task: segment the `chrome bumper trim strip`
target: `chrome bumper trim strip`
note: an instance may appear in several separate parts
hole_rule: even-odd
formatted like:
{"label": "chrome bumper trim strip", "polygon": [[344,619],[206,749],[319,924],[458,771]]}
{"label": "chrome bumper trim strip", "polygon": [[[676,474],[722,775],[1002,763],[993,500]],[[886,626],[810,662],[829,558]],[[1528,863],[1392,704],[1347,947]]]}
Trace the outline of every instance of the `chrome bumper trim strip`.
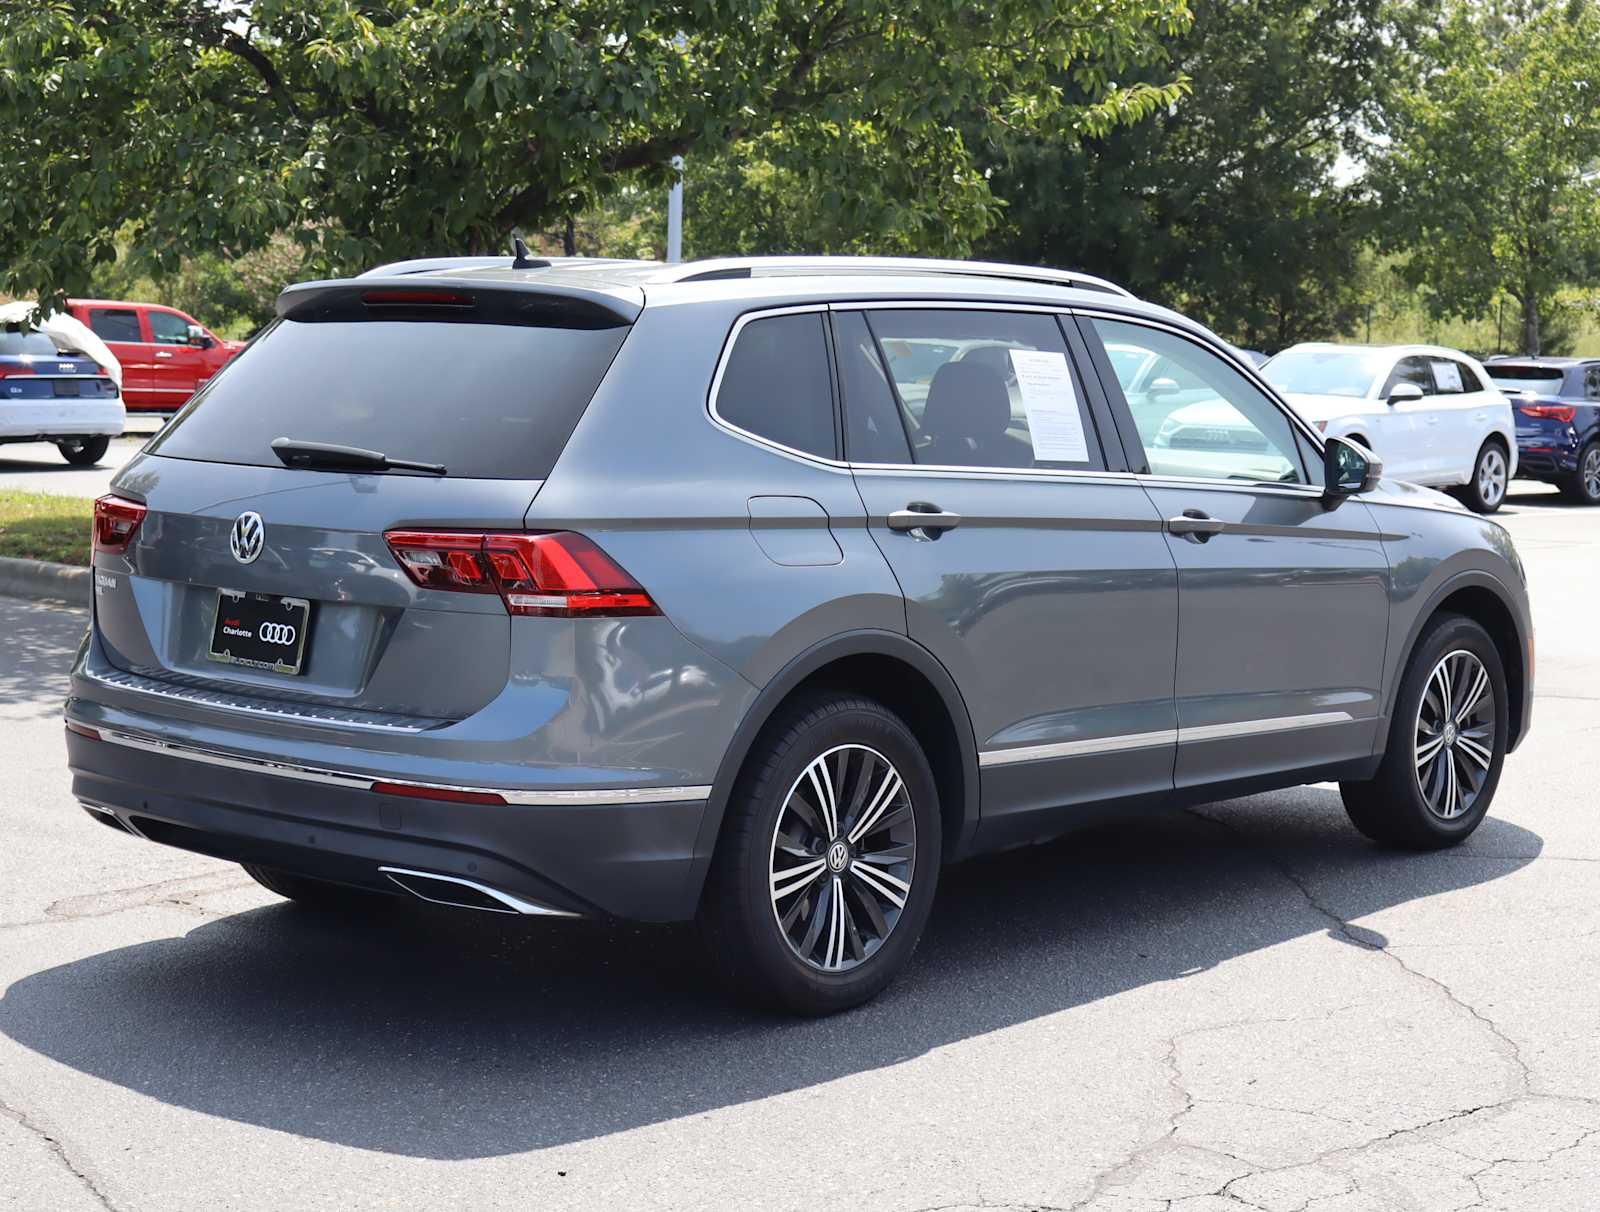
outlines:
{"label": "chrome bumper trim strip", "polygon": [[108,728],[102,725],[82,723],[95,730],[103,741],[129,748],[172,756],[205,764],[366,791],[379,781],[423,789],[500,795],[511,806],[573,806],[683,802],[709,798],[712,789],[710,785],[578,789],[537,791],[497,787],[465,786],[401,778],[385,774],[359,774],[262,758],[248,757]]}

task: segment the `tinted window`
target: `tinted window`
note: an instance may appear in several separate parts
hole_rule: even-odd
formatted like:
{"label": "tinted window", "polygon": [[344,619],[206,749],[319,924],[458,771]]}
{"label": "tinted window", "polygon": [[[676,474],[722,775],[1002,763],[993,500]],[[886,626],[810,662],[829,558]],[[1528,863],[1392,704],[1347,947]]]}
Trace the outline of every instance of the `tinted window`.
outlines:
{"label": "tinted window", "polygon": [[888,309],[864,312],[911,443],[913,460],[918,464],[1011,468],[1048,467],[1098,469],[1104,468],[1097,435],[1055,317],[1045,314],[984,311]]}
{"label": "tinted window", "polygon": [[1563,375],[1559,368],[1523,364],[1495,362],[1486,367],[1491,378],[1501,390],[1526,391],[1542,394],[1560,394]]}
{"label": "tinted window", "polygon": [[89,311],[89,326],[103,341],[130,342],[136,343],[143,341],[137,312],[132,309],[106,309],[96,308]]}
{"label": "tinted window", "polygon": [[846,458],[858,462],[902,464],[911,463],[910,447],[896,398],[862,312],[835,313],[833,320],[846,426]]}
{"label": "tinted window", "polygon": [[277,436],[377,450],[394,457],[443,463],[451,476],[486,478],[542,478],[547,475],[626,335],[625,327],[589,329],[419,321],[312,322],[284,320],[272,325],[203,390],[149,447],[160,455],[212,462],[279,466],[269,444]]}
{"label": "tinted window", "polygon": [[1486,389],[1482,380],[1472,368],[1462,363],[1454,363],[1460,376],[1463,386],[1463,390],[1468,393],[1482,392]]}
{"label": "tinted window", "polygon": [[1092,326],[1106,346],[1143,351],[1140,360],[1127,357],[1111,362],[1124,398],[1131,413],[1152,474],[1278,483],[1307,483],[1296,430],[1277,404],[1225,359],[1180,336],[1140,325],[1098,320]]}
{"label": "tinted window", "polygon": [[1585,373],[1584,382],[1584,394],[1587,399],[1595,400],[1600,398],[1600,367],[1588,367]]}
{"label": "tinted window", "polygon": [[750,321],[740,331],[724,370],[715,402],[720,418],[750,433],[793,449],[828,458],[837,457],[833,402],[823,314],[818,312],[769,317]]}
{"label": "tinted window", "polygon": [[19,327],[9,326],[0,330],[0,356],[15,356],[24,355],[49,358],[57,355],[58,351],[53,340],[43,332],[37,331],[23,332]]}
{"label": "tinted window", "polygon": [[1425,395],[1435,394],[1434,382],[1427,358],[1413,356],[1401,359],[1386,381],[1381,393],[1382,398],[1387,398],[1398,383],[1412,383],[1419,387]]}
{"label": "tinted window", "polygon": [[1460,362],[1453,359],[1434,358],[1430,360],[1432,375],[1437,394],[1443,395],[1479,392],[1483,390],[1482,384],[1471,368]]}
{"label": "tinted window", "polygon": [[151,310],[148,316],[154,342],[172,344],[188,344],[188,321],[182,317],[171,313]]}

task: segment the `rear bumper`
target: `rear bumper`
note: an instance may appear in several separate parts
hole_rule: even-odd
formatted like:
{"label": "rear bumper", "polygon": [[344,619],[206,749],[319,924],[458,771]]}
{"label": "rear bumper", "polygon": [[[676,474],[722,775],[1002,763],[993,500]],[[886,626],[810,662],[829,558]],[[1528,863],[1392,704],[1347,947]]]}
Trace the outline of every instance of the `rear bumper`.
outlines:
{"label": "rear bumper", "polygon": [[58,400],[22,401],[0,400],[0,439],[73,437],[84,436],[116,436],[123,433],[127,413],[121,400],[85,400],[68,397]]}
{"label": "rear bumper", "polygon": [[1538,479],[1554,479],[1576,473],[1578,456],[1582,443],[1568,427],[1563,426],[1555,432],[1518,432],[1518,464],[1515,475],[1523,478]]}
{"label": "rear bumper", "polygon": [[663,921],[692,917],[700,889],[694,852],[710,788],[628,789],[608,803],[603,792],[529,791],[515,804],[447,802],[371,791],[374,776],[274,765],[254,756],[172,745],[153,735],[110,728],[98,720],[83,720],[103,738],[66,733],[74,796],[150,840],[217,857],[392,892],[394,885],[381,867],[430,873],[483,885],[555,912]]}

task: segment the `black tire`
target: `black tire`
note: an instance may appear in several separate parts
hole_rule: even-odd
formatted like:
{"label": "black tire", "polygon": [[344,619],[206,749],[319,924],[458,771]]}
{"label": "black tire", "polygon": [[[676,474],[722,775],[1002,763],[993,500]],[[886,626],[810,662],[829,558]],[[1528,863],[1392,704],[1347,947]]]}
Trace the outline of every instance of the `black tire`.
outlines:
{"label": "black tire", "polygon": [[391,898],[384,893],[326,881],[260,866],[241,864],[243,870],[258,883],[270,891],[303,907],[326,913],[353,913],[366,912]]}
{"label": "black tire", "polygon": [[[934,777],[917,739],[895,714],[871,699],[851,694],[824,694],[798,702],[771,721],[749,753],[731,797],[697,921],[710,964],[733,994],[767,1007],[804,1015],[824,1015],[858,1005],[878,994],[905,967],[918,942],[934,900],[941,863],[941,819]],[[831,830],[810,802],[824,799],[808,772],[818,760],[827,765],[827,782],[842,792]],[[815,861],[823,864],[814,881],[789,882],[801,892],[774,895],[774,873],[804,872]],[[875,892],[885,871],[910,886],[899,909],[893,906],[894,889]],[[874,818],[871,809],[886,787],[885,808]],[[800,811],[803,806],[821,828],[808,829]],[[863,803],[852,791],[863,782],[869,787]],[[890,852],[904,856],[893,867],[882,865]],[[850,830],[872,820],[858,840]],[[899,776],[901,791],[887,777],[891,770]],[[835,864],[835,846],[846,846]],[[814,957],[827,934],[820,961]]]}
{"label": "black tire", "polygon": [[1510,476],[1509,452],[1504,442],[1497,437],[1491,437],[1484,442],[1475,459],[1471,478],[1468,483],[1453,490],[1454,495],[1476,513],[1490,515],[1499,509],[1509,488]]}
{"label": "black tire", "polygon": [[1590,440],[1580,452],[1578,459],[1578,470],[1575,474],[1560,481],[1561,491],[1566,498],[1577,503],[1591,506],[1600,505],[1600,439]]}
{"label": "black tire", "polygon": [[99,463],[108,450],[110,439],[107,435],[89,438],[66,440],[56,443],[63,458],[72,466],[91,466]]}
{"label": "black tire", "polygon": [[[1492,803],[1502,769],[1509,734],[1510,708],[1502,660],[1494,642],[1478,623],[1464,616],[1445,613],[1431,621],[1421,636],[1404,675],[1390,727],[1384,758],[1375,777],[1367,782],[1341,782],[1342,801],[1354,826],[1369,838],[1390,845],[1416,849],[1437,849],[1461,843],[1478,827]],[[1453,739],[1434,748],[1437,755],[1432,762],[1418,759],[1429,747],[1427,724],[1438,717],[1439,700],[1429,689],[1436,672],[1446,657],[1470,674],[1478,667],[1486,674],[1492,719],[1487,726],[1457,722],[1460,732],[1439,728],[1430,734],[1435,737],[1447,731]],[[1446,816],[1437,800],[1458,786],[1463,788],[1459,812]],[[1469,752],[1465,738],[1472,738],[1490,754],[1487,768]],[[1458,708],[1472,692],[1469,688],[1453,697]],[[1467,712],[1467,722],[1482,719],[1478,712]],[[1482,777],[1475,791],[1470,790],[1473,777]],[[1432,799],[1426,787],[1437,788]],[[1440,763],[1455,763],[1451,771]]]}

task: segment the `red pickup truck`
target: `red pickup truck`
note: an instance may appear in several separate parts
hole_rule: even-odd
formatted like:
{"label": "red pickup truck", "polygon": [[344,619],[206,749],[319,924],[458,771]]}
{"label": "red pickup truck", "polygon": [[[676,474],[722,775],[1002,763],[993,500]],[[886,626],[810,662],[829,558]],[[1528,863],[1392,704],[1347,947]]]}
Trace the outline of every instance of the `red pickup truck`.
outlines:
{"label": "red pickup truck", "polygon": [[171,412],[182,406],[192,394],[245,347],[245,343],[220,339],[185,313],[163,305],[105,300],[68,300],[68,311],[104,340],[123,368],[123,401],[128,412]]}

